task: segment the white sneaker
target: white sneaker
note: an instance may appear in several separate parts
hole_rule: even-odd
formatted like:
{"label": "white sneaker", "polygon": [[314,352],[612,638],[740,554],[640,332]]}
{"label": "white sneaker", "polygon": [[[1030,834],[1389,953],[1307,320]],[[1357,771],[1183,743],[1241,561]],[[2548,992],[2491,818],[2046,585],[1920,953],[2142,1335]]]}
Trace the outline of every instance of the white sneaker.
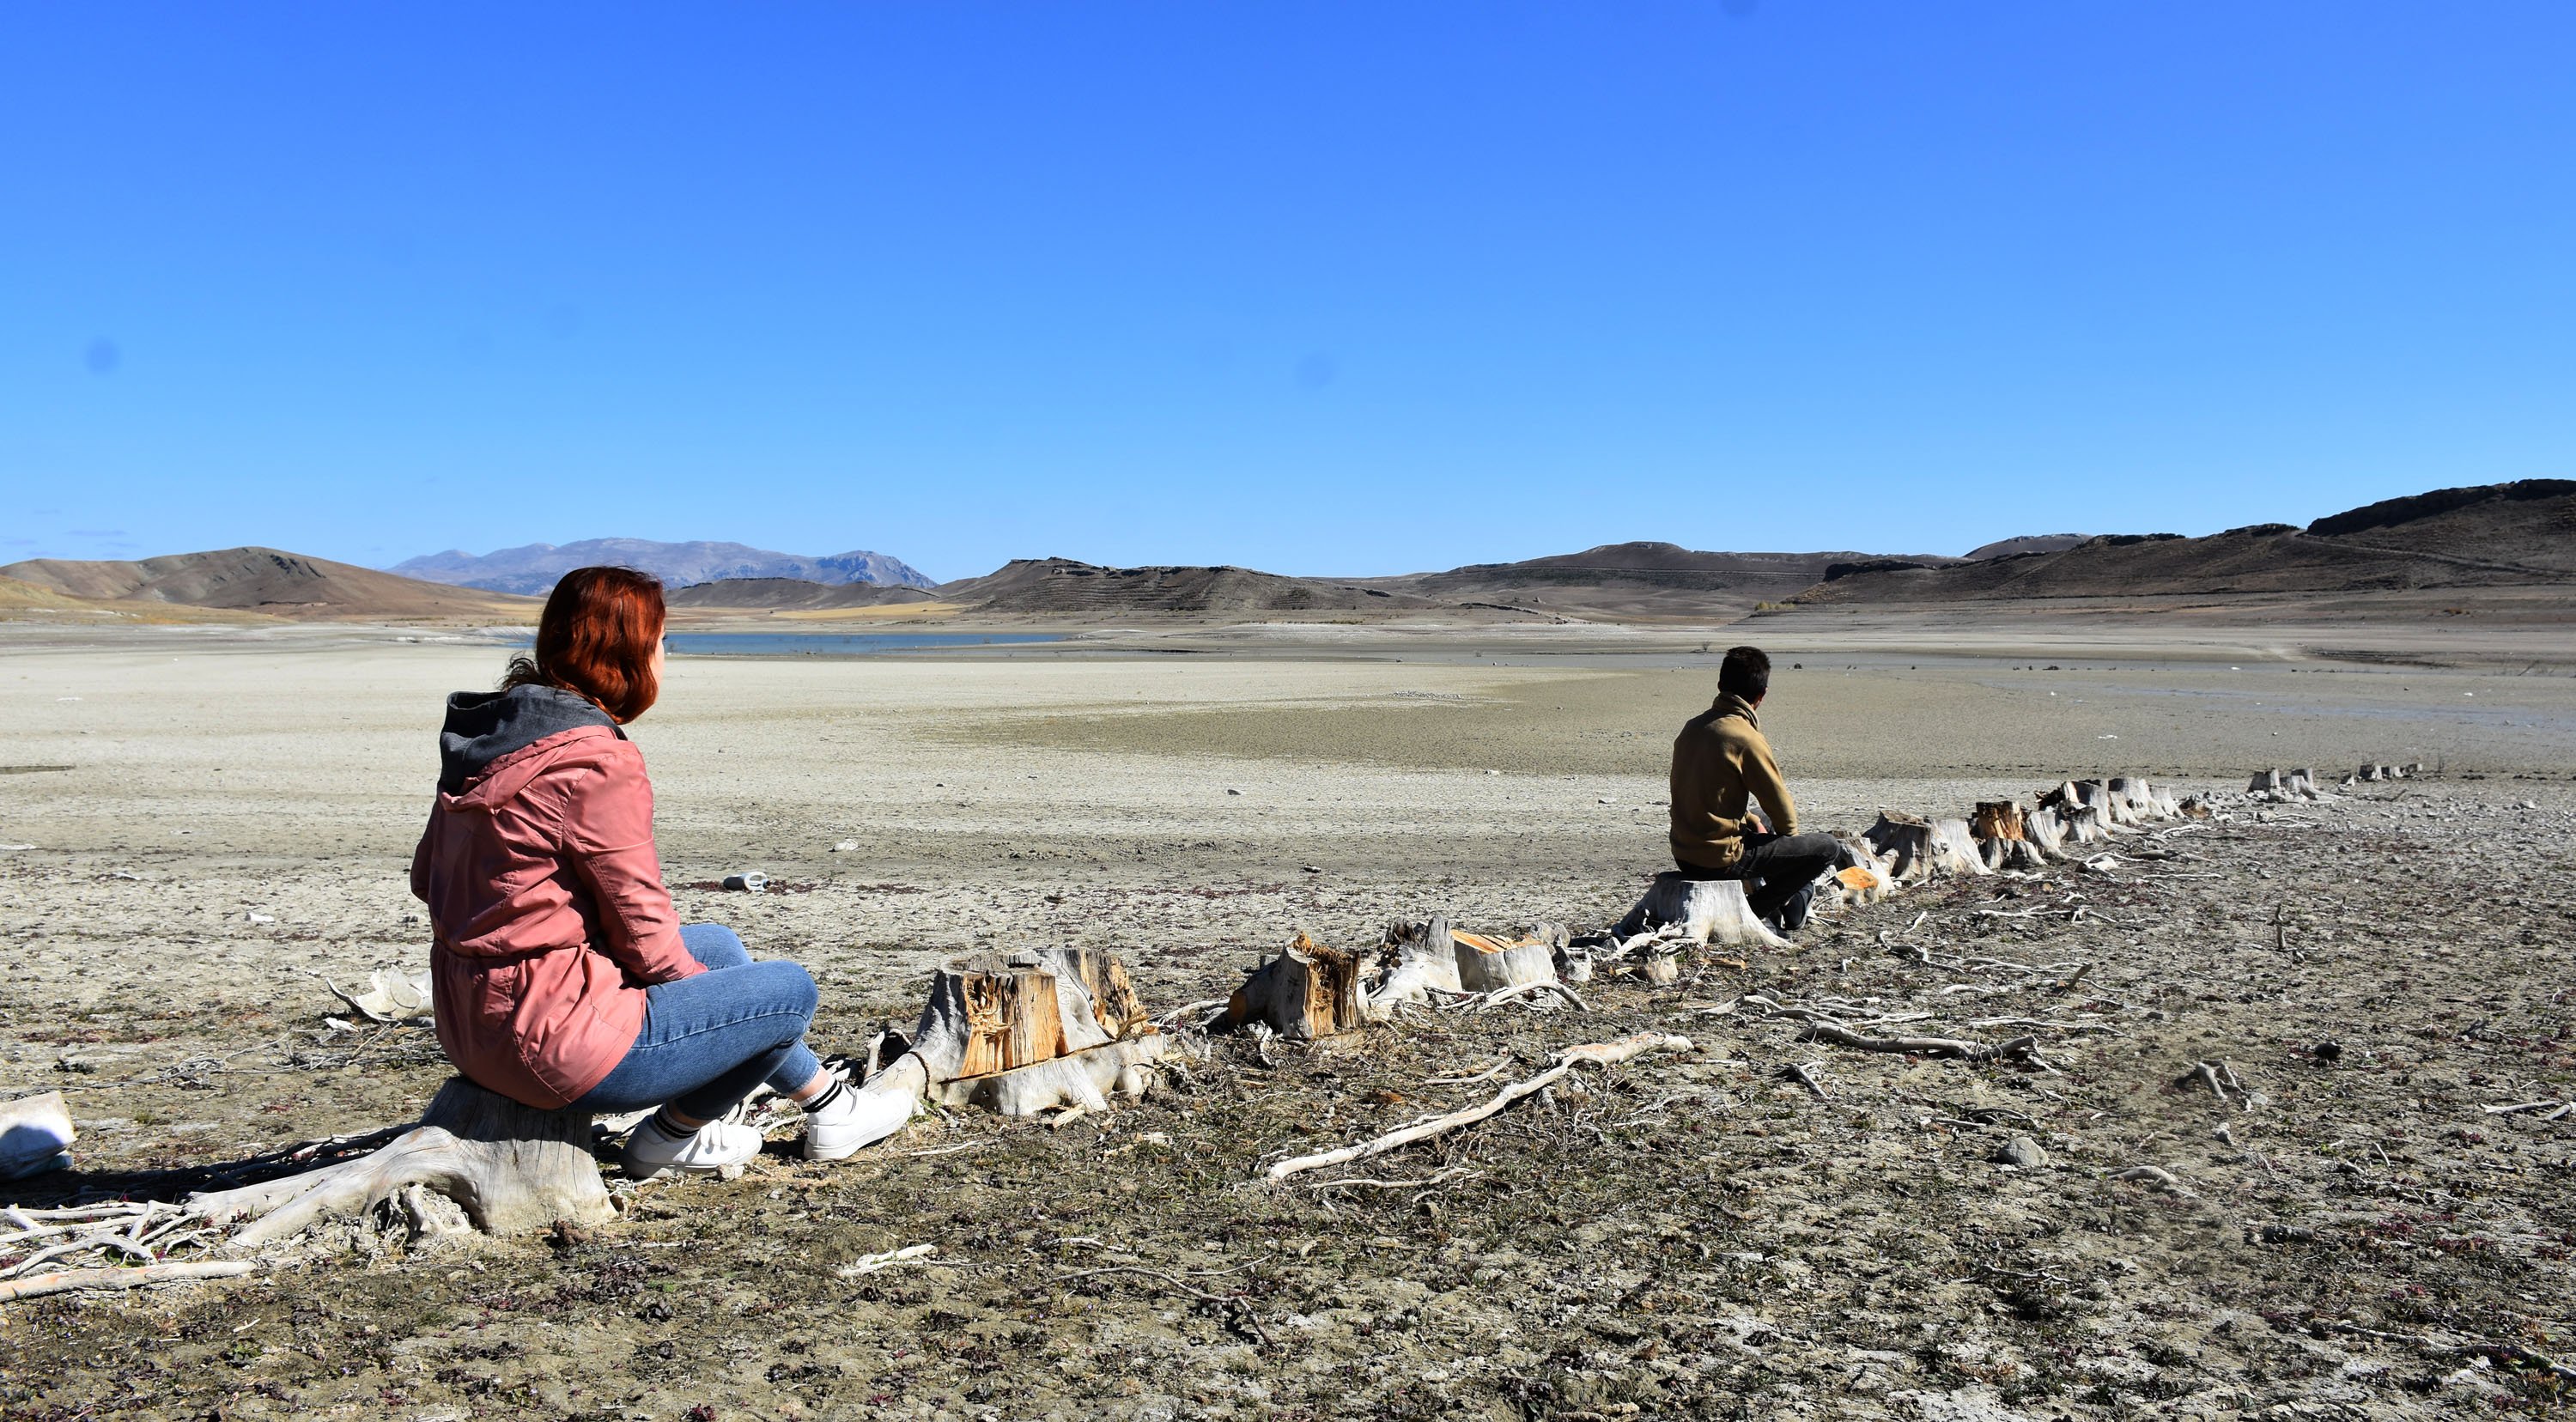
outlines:
{"label": "white sneaker", "polygon": [[748,1162],[760,1154],[764,1139],[760,1130],[732,1120],[714,1120],[693,1134],[679,1137],[663,1129],[658,1113],[638,1124],[630,1133],[622,1154],[622,1167],[628,1176],[647,1180],[667,1169],[685,1172],[711,1172]]}
{"label": "white sneaker", "polygon": [[826,1105],[807,1113],[804,1158],[810,1161],[833,1161],[845,1159],[867,1145],[893,1134],[908,1122],[914,1110],[914,1096],[879,1090],[870,1094],[842,1084]]}

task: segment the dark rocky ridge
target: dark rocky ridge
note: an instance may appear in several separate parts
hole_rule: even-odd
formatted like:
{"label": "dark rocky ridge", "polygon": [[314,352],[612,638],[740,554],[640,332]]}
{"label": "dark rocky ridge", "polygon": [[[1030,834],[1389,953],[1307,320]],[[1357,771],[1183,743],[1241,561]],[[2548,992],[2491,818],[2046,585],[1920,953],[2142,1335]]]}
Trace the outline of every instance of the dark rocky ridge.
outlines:
{"label": "dark rocky ridge", "polygon": [[2257,524],[2195,539],[2169,534],[2099,536],[2057,551],[2013,554],[1945,567],[1906,567],[1890,562],[1841,569],[1794,599],[1801,605],[1894,604],[2000,600],[2389,592],[2576,584],[2576,481],[2532,480],[2509,484],[2436,491],[2320,518],[2304,529],[2281,523]]}

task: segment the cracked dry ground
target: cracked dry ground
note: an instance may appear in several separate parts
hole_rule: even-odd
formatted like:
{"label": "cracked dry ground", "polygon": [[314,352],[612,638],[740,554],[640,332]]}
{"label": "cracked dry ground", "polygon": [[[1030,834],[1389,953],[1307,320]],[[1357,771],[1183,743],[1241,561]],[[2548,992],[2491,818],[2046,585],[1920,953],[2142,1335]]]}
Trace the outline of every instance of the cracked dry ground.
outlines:
{"label": "cracked dry ground", "polygon": [[[0,1413],[13,1418],[137,1417],[1454,1416],[2402,1416],[2557,1410],[2576,1394],[2538,1361],[2576,1357],[2568,1319],[2576,1117],[2483,1109],[2576,1095],[2576,1042],[2568,1032],[2576,825],[2566,787],[2463,779],[2270,809],[2115,848],[2172,855],[2115,868],[1943,882],[1811,928],[1793,952],[1708,963],[1676,989],[1593,984],[1590,1014],[1510,1009],[1253,1054],[1236,1041],[1142,1104],[1052,1128],[964,1114],[926,1121],[852,1165],[816,1169],[776,1153],[740,1180],[645,1187],[620,1221],[581,1238],[352,1259],[338,1245],[236,1286],[17,1305],[0,1314]],[[1653,1028],[1697,1042],[1357,1169],[1253,1184],[1265,1160],[1370,1136],[1544,1067],[1551,1048]],[[1997,1039],[2030,1030],[2061,1072],[1844,1051],[1731,1003],[1756,986],[1778,1002],[1915,1020],[1877,1030]],[[1201,997],[1233,958],[1141,955],[1149,1002]],[[429,1092],[441,1069],[398,1041],[362,1079],[388,1101]],[[839,1267],[861,1256],[927,1242],[935,1257],[852,1278]],[[2246,1088],[2223,1102],[2185,1072],[2223,1061]],[[2016,1134],[2039,1143],[2047,1163],[2012,1169],[1992,1158]],[[1443,1173],[1438,1188],[1324,1183]],[[329,1095],[342,1087],[290,1075],[260,1089]],[[2181,1189],[2110,1176],[2159,1165]],[[1809,1063],[1830,1100],[1780,1076]],[[1426,1086],[1501,1064],[1490,1081]]]}

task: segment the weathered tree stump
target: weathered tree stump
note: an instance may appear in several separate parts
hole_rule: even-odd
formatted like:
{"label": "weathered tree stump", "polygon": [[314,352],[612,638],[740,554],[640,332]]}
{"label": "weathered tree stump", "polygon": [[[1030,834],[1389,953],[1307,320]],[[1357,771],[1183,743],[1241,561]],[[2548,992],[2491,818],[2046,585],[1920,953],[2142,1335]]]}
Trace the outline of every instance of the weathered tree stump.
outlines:
{"label": "weathered tree stump", "polygon": [[2066,825],[2066,838],[2078,844],[2105,843],[2113,838],[2108,816],[2100,806],[2079,803],[2061,812]]}
{"label": "weathered tree stump", "polygon": [[2283,779],[2281,771],[2275,768],[2256,771],[2249,781],[2248,794],[2277,793],[2283,789]]}
{"label": "weathered tree stump", "polygon": [[1981,839],[1977,841],[1985,865],[1990,871],[2035,872],[2045,868],[2047,860],[2037,845],[2026,839]]}
{"label": "weathered tree stump", "polygon": [[1363,1008],[1370,1021],[1386,1021],[1400,1003],[1427,1001],[1432,992],[1463,993],[1452,932],[1446,917],[1436,916],[1426,922],[1397,921],[1389,926],[1377,960],[1366,976],[1372,980],[1363,984]]}
{"label": "weathered tree stump", "polygon": [[2052,808],[2041,808],[2026,815],[2024,821],[2024,839],[2046,859],[2063,857],[2067,830],[2060,812]]}
{"label": "weathered tree stump", "polygon": [[1838,831],[1835,836],[1840,849],[1834,870],[1826,879],[1829,904],[1864,905],[1881,901],[1893,890],[1893,874],[1888,861],[1857,835]]}
{"label": "weathered tree stump", "polygon": [[1887,862],[1893,881],[1900,884],[1911,884],[1930,878],[1934,870],[1934,843],[1931,825],[1920,818],[1901,811],[1882,811],[1878,820],[1864,834],[1864,838]]}
{"label": "weathered tree stump", "polygon": [[1554,945],[1542,939],[1499,940],[1481,935],[1452,931],[1459,980],[1464,991],[1479,993],[1558,981]]}
{"label": "weathered tree stump", "polygon": [[1696,944],[1718,943],[1778,948],[1790,945],[1752,913],[1742,881],[1733,879],[1703,880],[1687,879],[1676,871],[1657,875],[1652,885],[1613,932],[1622,940],[1669,925],[1683,925],[1685,938]]}
{"label": "weathered tree stump", "polygon": [[1975,876],[1990,872],[1968,821],[1964,818],[1952,817],[1931,821],[1931,851],[1936,871],[1952,875]]}
{"label": "weathered tree stump", "polygon": [[1352,1030],[1369,1021],[1360,987],[1362,964],[1356,955],[1315,943],[1301,931],[1287,949],[1256,967],[1230,998],[1223,1022],[1233,1027],[1258,1021],[1289,1040],[1313,1040]]}
{"label": "weathered tree stump", "polygon": [[[915,1035],[915,1054],[866,1084],[871,1091],[920,1062],[927,1064],[913,1090],[947,1104],[984,1106],[1007,1115],[1026,1115],[1061,1106],[1103,1107],[1110,1091],[1134,1096],[1145,1090],[1145,1071],[1169,1046],[1133,999],[1124,970],[1114,958],[1059,947],[1008,957],[985,955],[958,960],[934,974],[921,1025]],[[1095,989],[1110,1000],[1124,1037],[1115,1037],[1095,1012]],[[890,1094],[904,1088],[899,1081],[883,1088]]]}
{"label": "weathered tree stump", "polygon": [[2142,821],[2174,818],[2178,812],[2173,797],[2142,776],[2121,776],[2108,781],[2108,787],[2114,802],[2125,806],[2133,820]]}
{"label": "weathered tree stump", "polygon": [[232,1241],[244,1249],[292,1236],[329,1214],[358,1216],[389,1205],[409,1209],[416,1229],[433,1227],[420,1213],[416,1190],[453,1200],[475,1227],[489,1234],[519,1233],[563,1220],[578,1224],[599,1223],[615,1214],[590,1147],[592,1114],[573,1110],[539,1111],[453,1076],[442,1086],[418,1126],[367,1156],[260,1184],[190,1196],[189,1207],[216,1225],[252,1220]]}
{"label": "weathered tree stump", "polygon": [[954,962],[934,976],[932,999],[952,996],[961,1007],[966,1029],[964,1054],[957,1075],[981,1076],[1054,1059],[1065,1052],[1064,1007],[1056,974],[1031,964],[1014,965],[988,958]]}
{"label": "weathered tree stump", "polygon": [[1978,840],[2020,840],[2026,838],[2026,811],[2017,800],[1978,802],[1970,819],[1972,831]]}
{"label": "weathered tree stump", "polygon": [[0,1181],[52,1169],[75,1139],[75,1128],[60,1092],[49,1092],[0,1103]]}
{"label": "weathered tree stump", "polygon": [[1044,951],[1058,969],[1059,979],[1071,978],[1082,985],[1089,998],[1091,1012],[1099,1027],[1113,1039],[1122,1039],[1153,1027],[1152,1019],[1143,1009],[1122,961],[1113,954],[1094,949],[1063,947]]}

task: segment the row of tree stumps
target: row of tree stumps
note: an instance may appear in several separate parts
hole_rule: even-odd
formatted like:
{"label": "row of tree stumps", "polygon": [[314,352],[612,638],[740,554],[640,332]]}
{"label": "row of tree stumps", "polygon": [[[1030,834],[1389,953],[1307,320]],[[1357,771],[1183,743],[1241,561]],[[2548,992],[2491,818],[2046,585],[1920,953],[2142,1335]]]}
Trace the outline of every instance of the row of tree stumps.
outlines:
{"label": "row of tree stumps", "polygon": [[[1394,923],[1376,946],[1354,952],[1298,935],[1284,950],[1255,964],[1228,997],[1155,1019],[1142,1005],[1119,958],[1094,949],[1054,948],[959,958],[936,971],[913,1034],[884,1033],[851,1072],[857,1090],[884,1097],[897,1123],[924,1101],[1015,1116],[1100,1110],[1148,1091],[1157,1070],[1196,1049],[1201,1032],[1235,1030],[1267,1039],[1315,1040],[1396,1022],[1407,1013],[1477,1011],[1517,1001],[1535,1007],[1586,1006],[1576,989],[1601,977],[1674,982],[1682,956],[1705,947],[1780,948],[1787,942],[1751,912],[1743,882],[1660,875],[1620,923],[1590,934],[1543,922],[1500,936],[1463,931],[1442,918]],[[212,1228],[235,1227],[227,1247],[250,1251],[288,1239],[329,1216],[375,1216],[405,1226],[414,1237],[475,1230],[496,1234],[610,1219],[616,1208],[599,1175],[593,1118],[581,1111],[537,1111],[451,1077],[417,1125],[362,1153],[351,1153],[301,1173],[190,1197],[183,1209]],[[2127,827],[2209,811],[2135,775],[2062,782],[2034,798],[1980,803],[1967,817],[1925,818],[1889,810],[1861,834],[1839,834],[1839,860],[1818,885],[1824,911],[1870,902],[1938,877],[2034,871],[2053,861],[2085,858]],[[1553,1071],[1687,1046],[1685,1039],[1648,1036],[1566,1049]],[[2311,771],[2265,771],[2250,788],[2257,796],[2284,800],[2319,796]]]}

